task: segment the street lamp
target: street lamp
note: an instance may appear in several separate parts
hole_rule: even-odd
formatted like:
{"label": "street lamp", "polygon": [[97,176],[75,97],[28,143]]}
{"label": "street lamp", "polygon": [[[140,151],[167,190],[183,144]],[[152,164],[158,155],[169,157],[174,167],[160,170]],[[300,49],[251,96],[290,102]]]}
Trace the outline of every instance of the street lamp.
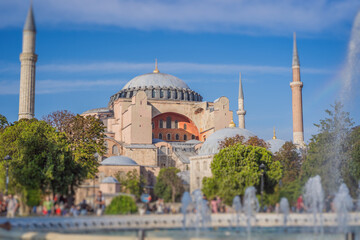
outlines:
{"label": "street lamp", "polygon": [[93,192],[94,196],[93,201],[93,209],[95,214],[95,209],[96,203],[95,205],[96,199],[96,194],[95,183],[96,179],[100,178],[96,175],[95,174],[93,181]]}
{"label": "street lamp", "polygon": [[263,199],[264,183],[264,178],[265,170],[266,168],[264,164],[263,163],[260,165],[261,177],[261,213],[263,210]]}
{"label": "street lamp", "polygon": [[7,197],[8,193],[8,182],[9,184],[8,170],[9,166],[8,161],[12,160],[12,158],[8,155],[4,157],[4,158],[6,165],[5,164],[6,168],[6,187],[5,194]]}

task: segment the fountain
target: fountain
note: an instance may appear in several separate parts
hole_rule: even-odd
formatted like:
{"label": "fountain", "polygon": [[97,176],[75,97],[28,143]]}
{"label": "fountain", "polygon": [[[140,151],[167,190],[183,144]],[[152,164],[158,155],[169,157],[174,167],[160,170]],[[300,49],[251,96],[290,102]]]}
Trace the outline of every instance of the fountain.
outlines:
{"label": "fountain", "polygon": [[188,209],[188,207],[192,202],[191,196],[190,196],[189,192],[184,192],[184,193],[181,200],[182,205],[181,207],[181,211],[183,215],[183,227],[185,230],[186,224],[186,217]]}
{"label": "fountain", "polygon": [[307,182],[305,186],[305,192],[304,196],[305,204],[306,209],[308,212],[313,214],[314,232],[318,232],[318,228],[320,227],[321,234],[323,231],[323,217],[322,213],[324,204],[324,195],[321,183],[321,178],[317,174],[317,176],[310,178]]}
{"label": "fountain", "polygon": [[339,231],[345,233],[347,233],[348,229],[349,213],[352,210],[353,206],[353,202],[351,197],[349,193],[349,190],[345,184],[343,182],[340,187],[338,192],[336,194],[334,200],[334,205],[337,215],[337,220],[339,227]]}
{"label": "fountain", "polygon": [[235,223],[236,221],[236,225],[239,229],[240,220],[240,216],[242,209],[241,200],[240,196],[235,196],[233,200],[233,202],[232,206],[235,211],[235,217],[236,215]]}
{"label": "fountain", "polygon": [[290,210],[289,206],[289,202],[288,202],[287,198],[283,198],[285,197],[281,198],[280,203],[280,211],[283,215],[283,222],[284,228],[287,224],[288,218]]}
{"label": "fountain", "polygon": [[210,211],[209,207],[208,206],[208,202],[205,198],[204,200],[203,193],[198,189],[192,193],[193,197],[193,201],[195,205],[196,216],[195,219],[195,224],[197,233],[199,232],[200,228],[204,230],[209,224],[211,220]]}
{"label": "fountain", "polygon": [[260,211],[258,210],[260,209],[258,200],[256,196],[256,191],[255,187],[251,186],[252,187],[248,187],[245,191],[244,202],[244,210],[246,218],[247,226],[247,232],[250,236],[251,232],[251,219],[255,219],[256,212]]}

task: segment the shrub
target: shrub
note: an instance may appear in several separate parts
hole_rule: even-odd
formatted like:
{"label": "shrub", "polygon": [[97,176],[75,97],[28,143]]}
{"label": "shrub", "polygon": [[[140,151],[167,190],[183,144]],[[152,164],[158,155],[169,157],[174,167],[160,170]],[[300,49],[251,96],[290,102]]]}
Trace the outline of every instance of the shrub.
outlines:
{"label": "shrub", "polygon": [[109,206],[107,206],[105,210],[105,214],[124,214],[133,213],[137,212],[137,207],[135,201],[132,197],[128,196],[118,196],[114,198],[113,198]]}

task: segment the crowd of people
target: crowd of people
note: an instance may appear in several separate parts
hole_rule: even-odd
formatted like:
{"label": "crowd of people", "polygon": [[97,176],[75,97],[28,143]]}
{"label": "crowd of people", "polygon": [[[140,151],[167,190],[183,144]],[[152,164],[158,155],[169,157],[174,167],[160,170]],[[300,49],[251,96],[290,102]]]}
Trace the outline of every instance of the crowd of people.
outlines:
{"label": "crowd of people", "polygon": [[[101,191],[98,192],[95,198],[95,203],[91,206],[85,199],[80,203],[76,205],[72,203],[64,196],[57,194],[52,197],[47,195],[39,206],[34,206],[30,211],[30,215],[45,216],[84,216],[90,214],[95,214],[99,216],[103,214],[105,207],[105,199]],[[1,215],[9,218],[13,218],[16,214],[19,208],[19,201],[11,195],[0,197],[0,207]]]}

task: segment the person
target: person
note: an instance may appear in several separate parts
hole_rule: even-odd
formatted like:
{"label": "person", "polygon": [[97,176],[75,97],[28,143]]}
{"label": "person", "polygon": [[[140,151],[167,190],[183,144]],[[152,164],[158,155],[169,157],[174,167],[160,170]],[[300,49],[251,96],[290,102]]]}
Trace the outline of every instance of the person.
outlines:
{"label": "person", "polygon": [[299,213],[303,213],[304,209],[305,209],[302,195],[301,194],[297,200],[297,212]]}
{"label": "person", "polygon": [[218,206],[217,199],[215,198],[213,198],[212,202],[211,200],[211,205],[212,213],[218,213]]}
{"label": "person", "polygon": [[103,196],[101,191],[98,191],[98,192],[95,203],[96,205],[96,212],[97,216],[101,216],[102,215],[105,208],[105,200],[104,196]]}
{"label": "person", "polygon": [[13,218],[15,215],[16,211],[19,206],[18,202],[17,201],[13,196],[14,195],[10,194],[8,199],[7,202],[7,217],[9,218]]}
{"label": "person", "polygon": [[80,215],[84,216],[87,215],[88,207],[87,203],[85,199],[83,199],[83,200],[80,204]]}
{"label": "person", "polygon": [[59,205],[60,204],[55,204],[55,213],[57,216],[61,216],[62,215],[62,211]]}
{"label": "person", "polygon": [[51,202],[51,198],[48,196],[47,196],[45,201],[43,203],[43,211],[44,215],[50,216],[52,213],[52,212],[54,205],[52,200]]}
{"label": "person", "polygon": [[78,212],[77,207],[73,204],[71,208],[70,209],[70,215],[71,215],[75,217],[77,217],[79,215]]}

